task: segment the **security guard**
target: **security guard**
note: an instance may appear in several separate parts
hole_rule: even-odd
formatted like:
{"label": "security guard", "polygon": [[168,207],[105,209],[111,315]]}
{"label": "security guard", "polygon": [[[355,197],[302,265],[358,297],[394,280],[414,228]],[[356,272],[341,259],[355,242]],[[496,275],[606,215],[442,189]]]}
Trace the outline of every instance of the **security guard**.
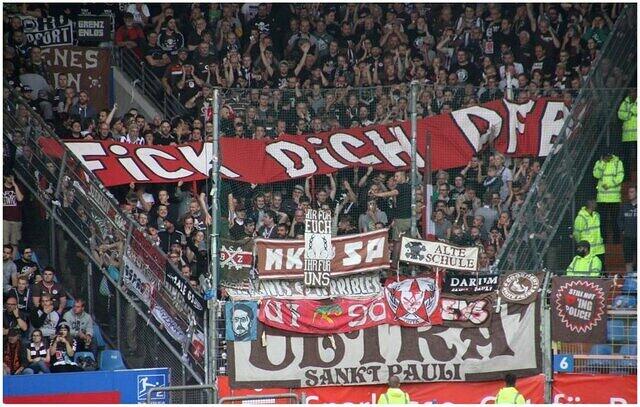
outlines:
{"label": "security guard", "polygon": [[576,242],[587,241],[590,245],[590,251],[592,255],[597,256],[603,255],[605,253],[605,249],[601,233],[600,224],[600,217],[599,213],[595,211],[596,207],[596,202],[593,200],[588,200],[586,206],[582,207],[574,221],[573,237]]}
{"label": "security guard", "polygon": [[577,255],[573,259],[566,271],[566,276],[571,277],[591,277],[595,278],[600,277],[602,269],[602,262],[598,257],[590,253],[590,246],[589,242],[583,240],[578,243],[576,251],[577,251]]}
{"label": "security guard", "polygon": [[381,394],[378,400],[377,404],[410,404],[410,399],[408,394],[400,389],[400,379],[396,376],[392,376],[389,378],[388,385],[389,387],[386,393]]}
{"label": "security guard", "polygon": [[516,377],[510,373],[505,376],[505,387],[500,389],[496,397],[495,404],[525,404],[525,400],[523,396],[515,387],[516,381]]}
{"label": "security guard", "polygon": [[625,172],[630,174],[631,163],[635,162],[637,134],[637,96],[636,89],[633,88],[621,104],[618,111],[618,117],[622,122],[622,144],[621,157],[625,167]]}
{"label": "security guard", "polygon": [[606,153],[601,159],[596,162],[593,171],[593,176],[598,180],[597,187],[597,201],[601,210],[603,223],[605,228],[603,231],[606,238],[608,228],[613,228],[613,238],[616,243],[619,239],[619,231],[616,223],[621,201],[621,188],[624,177],[624,170],[622,161],[616,156],[610,153]]}

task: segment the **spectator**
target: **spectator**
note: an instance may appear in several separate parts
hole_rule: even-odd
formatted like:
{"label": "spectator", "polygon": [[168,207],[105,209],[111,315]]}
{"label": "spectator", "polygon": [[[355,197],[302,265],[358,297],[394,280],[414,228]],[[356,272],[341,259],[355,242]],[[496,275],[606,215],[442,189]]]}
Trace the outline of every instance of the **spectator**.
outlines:
{"label": "spectator", "polygon": [[623,253],[626,271],[628,273],[632,273],[637,265],[637,191],[635,186],[628,187],[628,202],[623,203],[621,210],[618,217],[618,225],[623,237]]}
{"label": "spectator", "polygon": [[56,333],[56,328],[60,319],[60,315],[54,307],[53,302],[52,295],[46,292],[42,294],[39,307],[34,307],[31,311],[29,319],[32,328],[41,330],[46,339],[51,340]]}
{"label": "spectator", "polygon": [[410,231],[411,223],[411,188],[409,183],[408,185],[406,176],[404,172],[399,171],[395,173],[394,178],[395,183],[395,188],[387,192],[376,192],[373,196],[382,198],[387,197],[394,197],[396,206],[393,218],[393,240],[398,242],[401,238],[401,236]]}
{"label": "spectator", "polygon": [[97,113],[94,107],[89,104],[89,97],[87,92],[83,90],[84,91],[80,91],[77,103],[72,106],[69,110],[69,115],[75,120],[79,120],[83,130],[86,130],[89,126],[97,117]]}
{"label": "spectator", "polygon": [[27,368],[32,370],[34,374],[43,373],[50,373],[49,365],[50,359],[49,349],[47,344],[43,337],[42,333],[38,328],[32,332],[28,349],[26,351],[26,357],[28,364]]}
{"label": "spectator", "polygon": [[143,57],[141,48],[142,42],[145,38],[144,33],[140,27],[134,24],[134,16],[130,13],[125,13],[123,18],[124,20],[124,25],[118,28],[115,35],[115,43],[117,47],[130,49],[140,60]]}
{"label": "spectator", "polygon": [[11,329],[8,334],[8,338],[4,344],[3,355],[4,375],[11,375],[32,374],[34,373],[32,369],[26,368],[27,364],[26,353],[21,341],[20,340],[20,331],[17,329]]}
{"label": "spectator", "polygon": [[53,301],[53,306],[61,316],[66,306],[66,299],[67,301],[66,293],[62,285],[54,281],[54,276],[55,272],[53,268],[49,266],[46,266],[43,272],[43,279],[34,285],[33,290],[33,302],[35,307],[40,307],[40,301],[44,293],[48,293]]}
{"label": "spectator", "polygon": [[71,337],[69,325],[63,321],[58,327],[55,336],[51,338],[51,345],[49,349],[50,357],[52,364],[50,369],[52,373],[57,373],[78,372],[82,370],[72,359],[76,351],[77,344],[76,340]]}
{"label": "spectator", "polygon": [[63,317],[61,324],[68,323],[70,328],[70,334],[77,344],[77,351],[90,351],[97,357],[98,346],[93,339],[93,322],[92,318],[85,310],[86,301],[81,298],[76,298],[72,309],[66,312]]}
{"label": "spectator", "polygon": [[17,281],[17,268],[13,260],[13,247],[8,244],[3,245],[3,295],[6,296],[7,294],[15,284]]}
{"label": "spectator", "polygon": [[21,332],[26,332],[28,328],[28,320],[26,314],[18,309],[18,303],[16,297],[9,296],[5,298],[5,309],[3,312],[3,336],[7,335],[11,329],[15,329]]}
{"label": "spectator", "polygon": [[183,35],[178,29],[176,19],[170,18],[167,22],[163,30],[159,33],[158,40],[159,45],[162,50],[168,53],[172,56],[177,55],[178,50],[182,49],[185,45],[185,40]]}
{"label": "spectator", "polygon": [[33,259],[33,251],[31,247],[28,246],[23,249],[21,258],[14,261],[17,270],[18,276],[24,276],[28,278],[30,285],[34,285],[42,280],[42,276],[40,275],[39,266]]}
{"label": "spectator", "polygon": [[376,199],[369,199],[367,207],[367,211],[359,216],[359,231],[363,233],[375,230],[375,224],[379,222],[386,225],[388,221],[386,213],[382,211],[378,208]]}
{"label": "spectator", "polygon": [[17,282],[15,286],[10,288],[7,295],[15,297],[17,299],[18,309],[23,312],[29,313],[33,307],[32,296],[32,290],[29,286],[28,278],[24,276],[17,277]]}
{"label": "spectator", "polygon": [[24,197],[20,187],[16,183],[13,175],[4,175],[3,202],[3,243],[11,245],[16,250],[22,236],[22,217],[21,210]]}

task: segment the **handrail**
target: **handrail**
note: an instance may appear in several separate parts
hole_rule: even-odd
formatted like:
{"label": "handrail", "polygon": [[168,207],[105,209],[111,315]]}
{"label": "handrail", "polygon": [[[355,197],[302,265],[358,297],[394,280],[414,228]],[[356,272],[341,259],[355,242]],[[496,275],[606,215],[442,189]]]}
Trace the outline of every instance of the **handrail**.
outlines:
{"label": "handrail", "polygon": [[158,110],[162,111],[165,118],[184,115],[187,111],[175,96],[166,94],[165,90],[160,80],[148,66],[144,60],[140,60],[132,51],[123,47],[115,48],[114,64],[120,68],[133,82],[139,81],[142,94],[146,96]]}
{"label": "handrail", "polygon": [[[63,158],[65,165],[70,159],[82,170],[84,178],[86,191],[83,197],[92,209],[92,213],[98,215],[101,221],[105,222],[121,234],[127,236],[129,230],[139,226],[135,220],[121,210],[114,197],[80,161],[75,159],[73,154],[33,109],[25,103],[21,96],[14,92],[13,97],[17,107],[16,112],[26,111],[27,123],[23,124],[15,117],[13,112],[4,112],[5,122],[4,132],[7,139],[12,142],[9,136],[11,127],[25,134],[25,139],[34,146],[38,146],[37,137],[46,137],[57,141],[64,152]],[[19,174],[19,178],[34,194],[54,217],[74,239],[92,259],[91,250],[87,249],[76,234],[71,231],[63,219],[58,216],[54,208],[49,207],[52,203],[45,200],[31,184],[36,182],[29,169],[25,168],[25,174],[29,175],[30,180]],[[202,378],[193,369],[189,364],[181,359],[180,352],[156,330],[154,331],[176,355],[181,364],[198,380],[202,382]],[[155,246],[152,250],[157,251],[158,266],[163,270],[168,266],[176,268],[168,260],[166,254]],[[138,312],[142,318],[148,321],[144,311],[124,293],[122,287],[114,283],[132,305]],[[55,174],[62,178],[64,165],[57,169]],[[14,167],[26,165],[20,159],[16,158]],[[65,221],[70,222],[78,229],[75,220],[70,218]],[[202,326],[198,325],[199,329],[204,332],[204,322]],[[39,162],[38,155],[34,153],[33,157]],[[45,165],[41,165],[40,172],[44,171]],[[160,291],[165,289],[160,283]],[[176,269],[176,275],[180,275]]]}

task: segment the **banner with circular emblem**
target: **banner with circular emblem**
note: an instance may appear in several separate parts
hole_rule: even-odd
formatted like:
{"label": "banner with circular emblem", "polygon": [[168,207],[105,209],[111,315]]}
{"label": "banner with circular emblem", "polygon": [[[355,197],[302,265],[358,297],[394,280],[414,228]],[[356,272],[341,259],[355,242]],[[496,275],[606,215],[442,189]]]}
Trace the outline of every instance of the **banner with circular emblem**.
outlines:
{"label": "banner with circular emblem", "polygon": [[519,271],[501,276],[498,292],[502,300],[508,303],[529,304],[536,301],[544,279],[544,273],[533,273]]}

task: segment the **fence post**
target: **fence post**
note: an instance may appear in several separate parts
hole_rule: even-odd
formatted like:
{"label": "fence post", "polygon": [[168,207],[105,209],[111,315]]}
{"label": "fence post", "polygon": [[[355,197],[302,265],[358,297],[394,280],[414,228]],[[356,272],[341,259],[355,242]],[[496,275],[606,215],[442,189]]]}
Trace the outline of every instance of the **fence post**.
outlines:
{"label": "fence post", "polygon": [[[209,294],[205,296],[208,300],[208,309],[207,313],[208,321],[208,346],[206,350],[207,362],[207,373],[205,379],[205,383],[211,385],[215,385],[217,368],[217,323],[216,319],[218,302],[217,297],[218,273],[218,235],[219,237],[218,211],[220,179],[219,120],[219,108],[220,100],[219,89],[214,89],[212,112],[213,127],[212,168],[211,215],[212,219],[210,249],[211,269]],[[212,392],[212,403],[217,403],[217,389]]]}
{"label": "fence post", "polygon": [[551,308],[548,299],[549,286],[551,283],[552,270],[547,270],[545,274],[543,286],[540,296],[541,318],[541,340],[542,362],[543,372],[545,377],[544,396],[545,403],[550,404],[552,401],[553,365],[553,354],[551,336],[551,325],[550,321],[551,315]]}
{"label": "fence post", "polygon": [[88,310],[87,311],[91,314],[95,308],[93,303],[94,299],[93,300],[94,295],[93,291],[93,287],[92,280],[93,282],[92,271],[92,264],[90,260],[88,261],[87,270],[87,306]]}
{"label": "fence post", "polygon": [[118,349],[122,349],[121,332],[121,316],[122,318],[121,311],[121,300],[120,291],[116,289],[116,338]]}
{"label": "fence post", "polygon": [[417,180],[417,82],[411,82],[410,95],[411,121],[411,227],[410,231],[412,239],[417,237],[417,202],[416,198]]}

